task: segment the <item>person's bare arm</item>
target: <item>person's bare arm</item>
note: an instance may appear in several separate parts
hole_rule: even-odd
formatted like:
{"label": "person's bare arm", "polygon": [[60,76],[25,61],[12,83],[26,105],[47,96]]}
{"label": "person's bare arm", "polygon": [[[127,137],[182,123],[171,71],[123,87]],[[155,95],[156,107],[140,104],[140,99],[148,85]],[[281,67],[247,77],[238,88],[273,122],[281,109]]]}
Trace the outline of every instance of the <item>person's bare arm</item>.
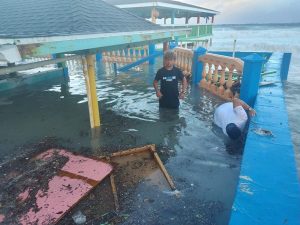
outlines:
{"label": "person's bare arm", "polygon": [[185,97],[187,86],[187,81],[184,75],[183,77],[181,87],[181,91],[179,97],[181,99],[183,99]]}
{"label": "person's bare arm", "polygon": [[160,97],[161,99],[162,95],[158,87],[158,81],[156,80],[153,81],[153,86],[156,92],[156,95],[159,99]]}
{"label": "person's bare arm", "polygon": [[242,106],[246,111],[249,111],[249,115],[251,116],[255,116],[256,115],[256,111],[243,101],[237,98],[233,98],[233,106],[234,108],[238,106]]}

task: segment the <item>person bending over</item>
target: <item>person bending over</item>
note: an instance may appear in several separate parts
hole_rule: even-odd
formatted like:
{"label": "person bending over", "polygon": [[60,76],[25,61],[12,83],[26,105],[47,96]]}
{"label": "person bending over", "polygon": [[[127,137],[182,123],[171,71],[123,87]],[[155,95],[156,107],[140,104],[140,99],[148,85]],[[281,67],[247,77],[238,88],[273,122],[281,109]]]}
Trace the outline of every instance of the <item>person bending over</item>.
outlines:
{"label": "person bending over", "polygon": [[[185,77],[180,69],[174,66],[176,58],[174,51],[166,51],[164,55],[164,65],[156,74],[153,84],[154,88],[156,92],[156,95],[159,99],[159,107],[165,108],[178,109],[180,103],[178,99],[183,99],[185,95],[187,86],[187,82]],[[180,93],[178,86],[180,80],[181,82],[181,87]],[[158,83],[160,81],[160,88],[159,90]]]}
{"label": "person bending over", "polygon": [[231,139],[234,140],[238,139],[241,135],[244,129],[248,119],[248,116],[246,111],[248,111],[250,116],[254,116],[256,113],[254,109],[253,109],[247,104],[241,100],[235,97],[234,97],[232,101],[232,102],[225,103],[217,107],[214,114],[214,122],[218,127],[222,128],[223,133]]}

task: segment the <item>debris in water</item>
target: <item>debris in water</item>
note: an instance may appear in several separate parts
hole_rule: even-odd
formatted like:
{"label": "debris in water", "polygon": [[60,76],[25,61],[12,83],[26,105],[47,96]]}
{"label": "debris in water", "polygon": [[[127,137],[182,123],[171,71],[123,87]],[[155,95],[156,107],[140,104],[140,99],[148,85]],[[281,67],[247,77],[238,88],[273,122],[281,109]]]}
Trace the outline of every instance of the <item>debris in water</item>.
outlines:
{"label": "debris in water", "polygon": [[137,132],[139,130],[133,129],[128,129],[124,131],[122,132]]}
{"label": "debris in water", "polygon": [[[1,194],[1,203],[4,203],[1,209],[5,214],[1,217],[2,223],[9,224],[55,224],[77,203],[84,197],[109,174],[113,171],[111,165],[102,161],[74,154],[62,149],[51,149],[34,157],[30,157],[30,161],[25,157],[22,162],[26,161],[23,166],[23,170],[19,171],[12,167],[7,166],[2,169],[1,173],[2,175],[0,184],[1,190],[5,190]],[[18,206],[18,204],[22,204],[21,209],[15,210]],[[6,171],[9,171],[8,176],[3,177]]]}
{"label": "debris in water", "polygon": [[78,225],[83,224],[86,222],[86,217],[81,211],[77,211],[72,217],[75,223],[76,224],[80,224]]}
{"label": "debris in water", "polygon": [[256,129],[251,130],[258,135],[263,136],[272,136],[273,137],[274,136],[272,132],[272,131],[260,128],[256,128]]}
{"label": "debris in water", "polygon": [[171,191],[164,191],[162,192],[171,196],[176,196],[178,198],[182,196],[183,195],[182,192],[176,189],[177,190]]}
{"label": "debris in water", "polygon": [[259,83],[260,88],[261,87],[266,86],[272,86],[276,85],[277,82],[273,82],[263,81]]}

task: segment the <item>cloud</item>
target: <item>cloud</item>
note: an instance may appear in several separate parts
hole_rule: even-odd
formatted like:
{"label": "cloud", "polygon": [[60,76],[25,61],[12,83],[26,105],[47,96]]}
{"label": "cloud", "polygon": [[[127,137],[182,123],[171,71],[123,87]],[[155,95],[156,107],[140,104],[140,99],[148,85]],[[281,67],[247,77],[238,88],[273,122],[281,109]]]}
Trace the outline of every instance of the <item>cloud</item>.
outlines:
{"label": "cloud", "polygon": [[186,0],[184,2],[219,11],[222,13],[216,17],[216,22],[220,24],[225,23],[273,23],[296,22],[300,22],[299,10],[300,8],[300,1],[296,0],[276,0],[278,1],[270,0],[230,0],[209,0],[211,1]]}

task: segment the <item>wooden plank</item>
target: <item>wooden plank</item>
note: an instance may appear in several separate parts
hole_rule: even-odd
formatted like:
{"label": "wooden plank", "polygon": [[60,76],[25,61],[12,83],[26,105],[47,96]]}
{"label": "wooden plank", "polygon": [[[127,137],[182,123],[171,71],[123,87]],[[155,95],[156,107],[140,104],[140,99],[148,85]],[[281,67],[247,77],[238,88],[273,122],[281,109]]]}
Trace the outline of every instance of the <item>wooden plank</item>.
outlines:
{"label": "wooden plank", "polygon": [[113,153],[112,152],[111,157],[121,156],[124,156],[132,154],[134,154],[142,152],[149,150],[150,150],[152,145],[149,145],[145,146],[137,148],[130,149],[118,152]]}
{"label": "wooden plank", "polygon": [[28,51],[28,56],[43,56],[51,54],[64,53],[76,52],[81,51],[85,51],[93,49],[107,48],[115,46],[125,45],[129,45],[137,43],[141,45],[149,44],[149,42],[155,43],[159,43],[165,41],[171,40],[173,36],[178,36],[185,35],[189,29],[183,29],[181,30],[166,30],[156,31],[145,33],[146,32],[134,33],[130,33],[122,35],[116,36],[107,36],[81,39],[71,40],[51,41],[43,43],[39,43],[39,45],[32,45],[32,48]]}
{"label": "wooden plank", "polygon": [[64,62],[70,60],[80,59],[80,56],[78,55],[74,55],[70,56],[67,56],[63,58],[60,58],[48,60],[31,63],[26,64],[18,65],[11,67],[0,68],[0,75],[2,75],[20,71],[33,69],[36,68],[52,64],[55,64]]}
{"label": "wooden plank", "polygon": [[153,152],[154,157],[160,168],[168,182],[172,190],[176,190],[176,189],[175,185],[167,171],[161,160],[156,152]]}

